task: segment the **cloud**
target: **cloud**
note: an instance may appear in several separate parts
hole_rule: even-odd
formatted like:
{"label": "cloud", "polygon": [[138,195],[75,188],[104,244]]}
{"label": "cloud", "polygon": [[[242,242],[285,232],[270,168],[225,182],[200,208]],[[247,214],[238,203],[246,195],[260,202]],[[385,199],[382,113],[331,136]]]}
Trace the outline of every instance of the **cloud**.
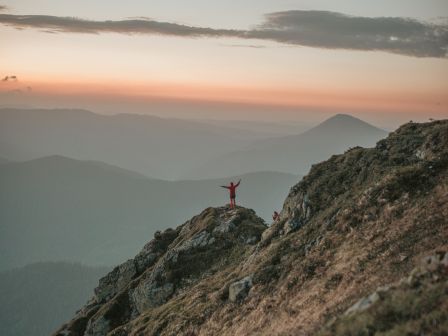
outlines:
{"label": "cloud", "polygon": [[378,17],[374,18],[349,16],[344,14],[325,11],[308,11],[292,10],[267,14],[263,23],[249,30],[216,29],[208,27],[198,27],[166,22],[157,21],[141,17],[117,21],[95,21],[76,18],[36,15],[16,15],[0,14],[0,24],[11,26],[18,29],[35,28],[54,33],[86,33],[95,34],[108,33],[160,35],[166,35],[184,37],[229,37],[247,39],[269,40],[284,44],[329,49],[343,49],[369,51],[380,51],[417,57],[430,57],[445,58],[448,54],[448,23],[434,24],[409,18],[389,17]]}
{"label": "cloud", "polygon": [[266,15],[266,21],[248,34],[248,37],[272,40],[286,44],[332,49],[346,49],[372,51],[376,50],[418,57],[447,57],[448,47],[448,24],[437,25],[409,18],[391,17],[379,17],[375,18],[350,16],[338,13],[325,11],[284,11]]}
{"label": "cloud", "polygon": [[7,11],[8,9],[8,7],[3,5],[0,5],[0,12],[3,11]]}
{"label": "cloud", "polygon": [[18,81],[18,77],[14,75],[10,76],[12,75],[8,76],[6,76],[0,81],[7,82],[14,81],[14,82]]}
{"label": "cloud", "polygon": [[92,34],[109,33],[134,34],[157,34],[190,37],[221,37],[230,36],[237,37],[245,33],[237,30],[217,29],[190,26],[173,23],[163,22],[140,18],[126,20],[112,21],[95,21],[69,17],[61,17],[41,15],[16,15],[0,14],[0,24],[6,25],[21,29],[26,28],[37,28],[47,30],[45,31],[72,33],[88,33]]}
{"label": "cloud", "polygon": [[8,94],[17,95],[21,95],[33,92],[33,88],[30,86],[25,86],[19,81],[18,76],[14,75],[8,75],[0,79],[0,94],[3,95]]}

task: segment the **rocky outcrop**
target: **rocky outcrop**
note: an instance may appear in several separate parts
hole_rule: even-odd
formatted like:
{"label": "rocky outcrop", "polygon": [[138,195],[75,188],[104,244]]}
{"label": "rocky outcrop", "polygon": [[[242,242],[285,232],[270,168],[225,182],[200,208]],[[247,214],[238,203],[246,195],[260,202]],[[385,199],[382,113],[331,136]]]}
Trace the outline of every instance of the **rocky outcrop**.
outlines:
{"label": "rocky outcrop", "polygon": [[[153,240],[145,246],[139,254],[133,259],[126,261],[100,280],[93,299],[77,315],[74,320],[61,328],[55,335],[81,335],[96,336],[105,335],[141,316],[145,311],[162,306],[170,299],[179,295],[198,282],[205,279],[230,264],[238,263],[260,238],[266,227],[262,219],[258,218],[253,211],[239,207],[233,210],[222,208],[209,208],[176,229],[169,229],[163,232],[157,232]],[[242,291],[235,296],[243,296]]]}
{"label": "rocky outcrop", "polygon": [[229,287],[229,300],[233,302],[235,302],[243,300],[247,295],[249,291],[252,286],[252,276],[248,276],[236,282],[232,283]]}
{"label": "rocky outcrop", "polygon": [[133,259],[129,260],[115,268],[114,270],[100,280],[99,285],[95,290],[95,302],[102,303],[108,301],[129,284],[132,279],[141,274],[148,268],[155,264],[159,257],[164,254],[169,246],[179,234],[179,230],[168,229],[162,233],[157,231],[153,240],[146,244],[139,254]]}
{"label": "rocky outcrop", "polygon": [[[267,228],[253,211],[246,209],[210,208],[175,229],[159,233],[134,259],[122,264],[101,280],[94,297],[73,319],[59,330],[55,335],[107,335],[111,336],[140,335],[313,335],[326,325],[322,335],[357,335],[356,326],[364,325],[369,331],[373,322],[362,324],[358,318],[363,316],[372,321],[370,313],[385,302],[397,302],[396,293],[425,304],[425,314],[407,310],[401,305],[390,313],[420,317],[434,310],[438,321],[446,317],[446,284],[444,266],[448,257],[435,252],[448,250],[448,120],[422,124],[408,123],[370,149],[357,147],[313,166],[309,174],[291,189],[280,214],[280,219]],[[420,265],[421,258],[428,255],[433,256],[425,259],[426,275],[411,270]],[[424,334],[445,329],[442,322],[433,327],[427,322]],[[428,304],[420,293],[431,293],[435,305]],[[410,274],[403,283],[398,282],[405,274]],[[389,323],[380,319],[374,323]]]}

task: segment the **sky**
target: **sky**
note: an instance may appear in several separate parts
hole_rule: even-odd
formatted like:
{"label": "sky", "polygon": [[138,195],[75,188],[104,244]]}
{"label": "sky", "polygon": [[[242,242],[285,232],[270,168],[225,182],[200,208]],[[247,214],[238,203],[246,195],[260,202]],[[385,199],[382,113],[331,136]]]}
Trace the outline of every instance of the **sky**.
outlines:
{"label": "sky", "polygon": [[101,113],[144,113],[168,117],[281,121],[319,120],[336,113],[349,113],[384,127],[392,127],[411,119],[448,118],[448,2],[444,0],[364,0],[288,0],[248,0],[236,2],[208,0],[113,1],[97,0],[0,0],[0,106],[86,108]]}

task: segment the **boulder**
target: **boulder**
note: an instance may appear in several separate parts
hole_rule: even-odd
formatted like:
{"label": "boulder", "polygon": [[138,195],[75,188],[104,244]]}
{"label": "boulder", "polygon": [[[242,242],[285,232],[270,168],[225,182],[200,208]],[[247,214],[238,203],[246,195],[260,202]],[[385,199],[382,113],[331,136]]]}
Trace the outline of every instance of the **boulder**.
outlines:
{"label": "boulder", "polygon": [[246,297],[250,290],[252,286],[252,276],[248,276],[246,277],[233,283],[229,286],[229,300],[233,302],[241,301],[242,300]]}

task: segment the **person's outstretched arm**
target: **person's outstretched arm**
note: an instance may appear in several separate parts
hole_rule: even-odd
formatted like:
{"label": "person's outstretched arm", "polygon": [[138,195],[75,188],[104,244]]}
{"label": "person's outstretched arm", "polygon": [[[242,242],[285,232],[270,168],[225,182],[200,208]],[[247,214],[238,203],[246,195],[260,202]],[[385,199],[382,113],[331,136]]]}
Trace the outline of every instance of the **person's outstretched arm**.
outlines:
{"label": "person's outstretched arm", "polygon": [[223,188],[229,189],[229,187],[227,186],[220,186]]}
{"label": "person's outstretched arm", "polygon": [[235,186],[236,187],[238,187],[240,184],[241,180],[241,178]]}

